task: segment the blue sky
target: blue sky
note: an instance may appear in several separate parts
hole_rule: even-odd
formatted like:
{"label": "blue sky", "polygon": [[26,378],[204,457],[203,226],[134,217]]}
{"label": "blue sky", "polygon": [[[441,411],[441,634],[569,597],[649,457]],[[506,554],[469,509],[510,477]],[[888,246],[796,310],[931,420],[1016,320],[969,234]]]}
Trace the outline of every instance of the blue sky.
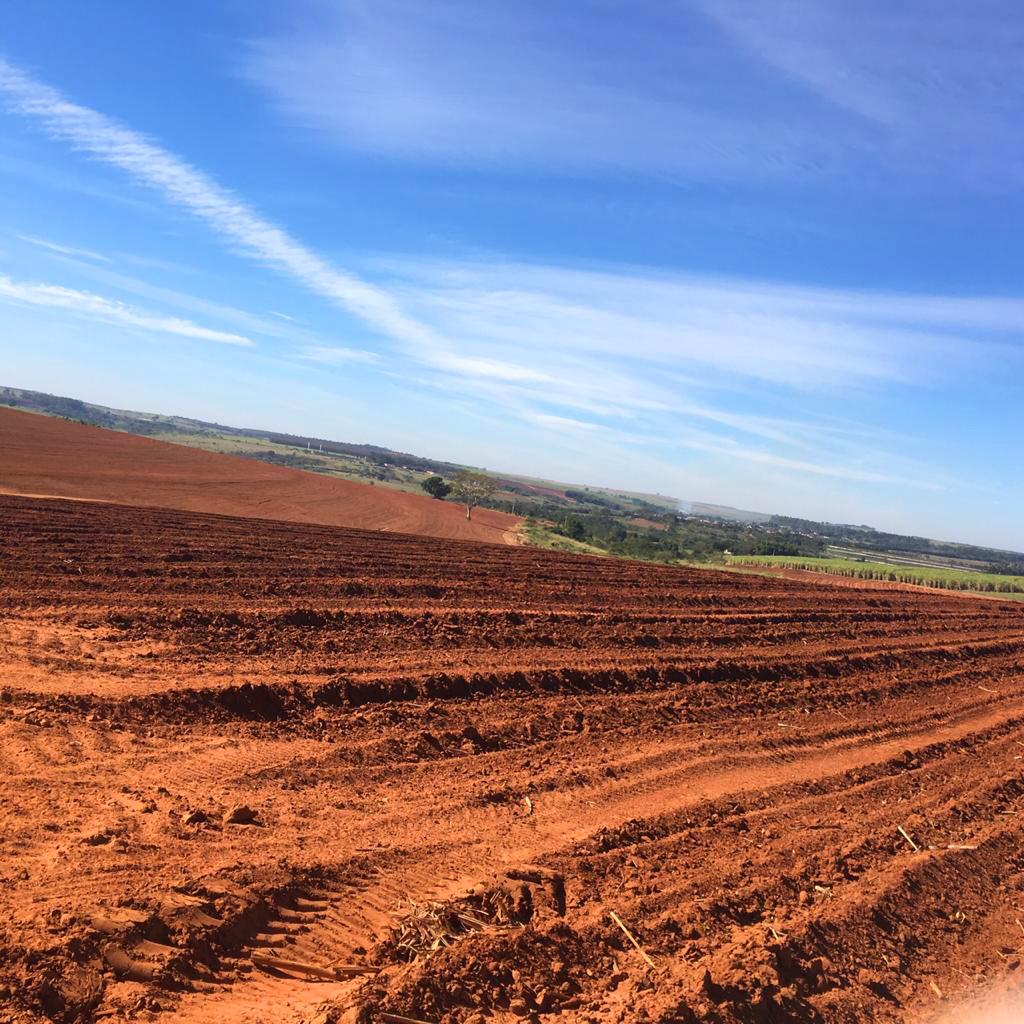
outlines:
{"label": "blue sky", "polygon": [[1019,130],[1024,17],[1012,3],[845,3],[840,0],[519,1],[395,0],[142,4],[51,1],[8,9],[0,49],[0,382],[104,403],[373,443],[498,469],[1024,549],[1022,461],[1024,140]]}

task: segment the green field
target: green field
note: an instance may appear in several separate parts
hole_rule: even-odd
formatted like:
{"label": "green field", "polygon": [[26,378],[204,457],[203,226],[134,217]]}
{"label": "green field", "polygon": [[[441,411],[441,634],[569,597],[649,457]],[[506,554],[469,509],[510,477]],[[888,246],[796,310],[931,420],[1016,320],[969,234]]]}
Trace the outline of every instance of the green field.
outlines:
{"label": "green field", "polygon": [[532,520],[526,520],[521,529],[521,534],[524,540],[528,545],[546,549],[572,553],[608,556],[608,552],[602,548],[558,534],[545,524]]}
{"label": "green field", "polygon": [[878,562],[825,557],[756,555],[758,556],[727,556],[728,564],[765,568],[784,568],[819,572],[859,579],[903,583],[935,588],[1000,594],[1019,599],[1024,597],[1024,576],[1013,576],[961,570],[900,565]]}

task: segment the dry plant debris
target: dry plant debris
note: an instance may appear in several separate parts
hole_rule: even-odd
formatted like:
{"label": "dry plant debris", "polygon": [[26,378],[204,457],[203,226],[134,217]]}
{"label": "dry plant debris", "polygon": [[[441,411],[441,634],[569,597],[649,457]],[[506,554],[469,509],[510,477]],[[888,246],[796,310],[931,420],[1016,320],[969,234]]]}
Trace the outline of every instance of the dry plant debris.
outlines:
{"label": "dry plant debris", "polygon": [[476,891],[464,897],[449,900],[420,903],[410,900],[398,910],[402,916],[374,951],[373,959],[378,962],[411,962],[451,946],[465,936],[487,930],[495,931],[512,928],[526,923],[533,915],[533,902],[528,884],[502,884]]}

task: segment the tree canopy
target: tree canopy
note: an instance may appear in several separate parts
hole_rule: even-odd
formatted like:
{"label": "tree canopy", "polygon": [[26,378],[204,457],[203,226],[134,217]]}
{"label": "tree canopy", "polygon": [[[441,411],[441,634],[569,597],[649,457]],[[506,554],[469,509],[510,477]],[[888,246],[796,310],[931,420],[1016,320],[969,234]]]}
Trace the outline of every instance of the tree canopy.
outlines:
{"label": "tree canopy", "polygon": [[425,492],[436,499],[443,499],[451,492],[452,486],[445,481],[440,475],[432,475],[423,480],[420,485]]}
{"label": "tree canopy", "polygon": [[455,474],[453,481],[453,493],[467,508],[467,519],[471,519],[472,509],[483,502],[491,499],[497,488],[497,483],[493,478],[484,473],[470,470],[462,470]]}

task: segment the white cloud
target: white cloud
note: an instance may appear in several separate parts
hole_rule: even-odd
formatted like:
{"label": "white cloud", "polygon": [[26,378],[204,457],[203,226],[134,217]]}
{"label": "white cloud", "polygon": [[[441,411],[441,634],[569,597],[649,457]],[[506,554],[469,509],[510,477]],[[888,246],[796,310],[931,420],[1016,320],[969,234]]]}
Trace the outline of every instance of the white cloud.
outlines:
{"label": "white cloud", "polygon": [[207,317],[230,324],[246,334],[252,333],[299,343],[314,344],[317,340],[316,335],[297,325],[291,325],[277,319],[272,319],[172,288],[153,284],[149,281],[100,266],[58,255],[57,259],[72,261],[77,276],[86,277],[100,286],[139,297],[149,302],[184,310],[201,317]]}
{"label": "white cloud", "polygon": [[480,356],[464,356],[443,351],[430,354],[428,361],[436,367],[469,377],[480,377],[513,383],[532,382],[549,382],[553,379],[546,374],[531,368],[502,360]]}
{"label": "white cloud", "polygon": [[934,490],[942,490],[942,484],[929,480],[920,480],[842,465],[816,462],[788,457],[771,452],[761,451],[736,444],[713,443],[703,442],[692,438],[678,442],[683,446],[730,458],[735,458],[771,467],[861,483],[899,484]]}
{"label": "white cloud", "polygon": [[314,128],[340,147],[446,163],[554,166],[602,171],[631,168],[712,176],[744,174],[751,164],[770,178],[805,173],[808,166],[829,162],[831,144],[821,132],[799,124],[782,109],[741,110],[705,101],[737,74],[735,52],[700,12],[678,5],[653,19],[639,10],[624,34],[620,8],[592,4],[584,19],[561,10],[557,4],[482,4],[469,0],[377,0],[374,4],[301,4],[286,33],[253,42],[243,57],[241,73],[266,91],[286,120]]}
{"label": "white cloud", "polygon": [[533,411],[523,413],[523,418],[544,427],[562,431],[567,430],[578,432],[590,433],[604,429],[601,425],[568,417]]}
{"label": "white cloud", "polygon": [[110,258],[87,249],[71,247],[34,237],[19,234],[15,236],[20,240],[41,248],[67,256],[76,257],[107,263],[113,262]]}
{"label": "white cloud", "polygon": [[[1024,301],[997,297],[956,299],[940,296],[797,287],[746,280],[656,273],[635,267],[605,271],[494,262],[447,264],[394,260],[382,264],[408,309],[441,334],[458,357],[436,357],[437,364],[461,373],[504,378],[514,384],[551,386],[567,399],[584,397],[624,409],[677,410],[742,427],[737,410],[716,411],[688,397],[697,385],[843,393],[888,384],[928,386],[972,368],[982,354],[1012,360],[1024,320]],[[757,432],[783,427],[761,422]]]}
{"label": "white cloud", "polygon": [[886,0],[685,0],[676,4],[633,4],[625,20],[621,4],[588,4],[584,17],[559,4],[399,0],[333,4],[299,0],[285,30],[253,42],[242,57],[242,75],[265,91],[284,118],[347,150],[461,166],[538,167],[598,176],[634,171],[691,179],[754,182],[760,189],[787,180],[831,180],[870,188],[877,168],[915,181],[938,170],[949,181],[987,186],[989,178],[1018,182],[1024,170],[1017,120],[1024,93],[1017,70],[1024,31],[1012,5],[961,0],[890,2]]}
{"label": "white cloud", "polygon": [[252,346],[253,342],[244,336],[203,327],[187,320],[148,313],[94,294],[53,285],[17,283],[7,276],[0,273],[0,299],[32,305],[61,309],[111,323],[189,338],[241,346]]}
{"label": "white cloud", "polygon": [[58,91],[38,82],[0,59],[0,92],[6,92],[13,110],[42,124],[50,135],[129,173],[138,181],[158,190],[166,199],[190,211],[245,254],[288,275],[383,332],[411,344],[432,344],[437,341],[425,327],[405,315],[387,293],[348,273],[335,268],[258,213],[203,172],[139,134],[96,111],[70,102]]}
{"label": "white cloud", "polygon": [[372,351],[335,346],[306,346],[301,349],[299,354],[302,358],[315,362],[335,366],[353,363],[376,364],[380,362],[380,355]]}
{"label": "white cloud", "polygon": [[698,0],[705,13],[748,53],[828,104],[843,126],[848,114],[872,130],[873,150],[886,162],[912,174],[937,170],[958,180],[973,179],[975,184],[1001,179],[1018,180],[1024,170],[1017,126],[1024,93],[1018,72],[1024,30],[1013,4],[978,4],[970,0],[910,0],[896,5],[885,0],[869,0],[853,5],[843,0],[778,0],[770,5],[754,0]]}
{"label": "white cloud", "polygon": [[446,338],[449,349],[426,360],[441,372],[423,378],[428,385],[505,410],[529,423],[554,425],[558,416],[573,421],[572,412],[589,414],[609,442],[699,451],[720,460],[857,483],[912,486],[929,490],[949,486],[948,473],[915,460],[913,429],[897,433],[856,423],[858,408],[873,395],[955,390],[983,373],[1019,373],[1024,356],[1020,341],[1024,301],[999,298],[983,299],[787,286],[747,280],[661,274],[640,269],[588,270],[492,262],[446,263],[392,260],[379,263],[408,309]]}
{"label": "white cloud", "polygon": [[[447,263],[393,260],[371,268],[387,288],[336,268],[200,171],[139,134],[65,98],[0,61],[0,86],[16,111],[43,124],[50,135],[119,168],[201,219],[226,241],[260,263],[283,272],[392,340],[431,385],[485,406],[487,413],[578,433],[600,429],[609,442],[680,448],[785,470],[858,482],[934,484],[889,438],[865,436],[814,405],[824,394],[844,398],[887,387],[916,388],[940,384],[975,370],[978,355],[992,356],[991,365],[1019,365],[1024,303],[1016,299],[963,298],[796,287],[748,280],[674,275],[633,268],[583,269],[495,262]],[[379,364],[376,352],[323,344],[282,322],[274,330],[290,334],[300,358],[327,365]],[[147,316],[83,293],[49,290],[46,302],[71,304],[126,321]],[[196,327],[187,321],[147,318],[148,326],[237,343],[248,339]]]}

